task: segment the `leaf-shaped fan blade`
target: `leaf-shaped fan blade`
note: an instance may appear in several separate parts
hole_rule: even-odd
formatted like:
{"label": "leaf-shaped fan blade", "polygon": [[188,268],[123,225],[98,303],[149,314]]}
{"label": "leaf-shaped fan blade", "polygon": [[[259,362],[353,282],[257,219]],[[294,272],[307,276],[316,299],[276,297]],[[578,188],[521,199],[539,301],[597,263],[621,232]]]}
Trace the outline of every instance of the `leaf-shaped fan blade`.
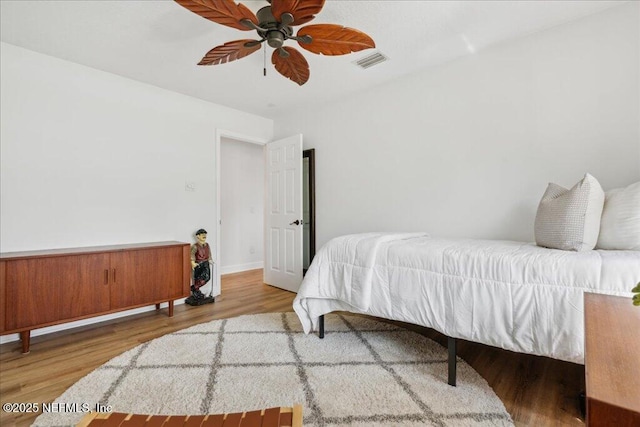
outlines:
{"label": "leaf-shaped fan blade", "polygon": [[260,49],[261,45],[258,43],[251,47],[244,46],[248,42],[255,42],[255,40],[247,39],[232,41],[216,47],[209,51],[197,65],[216,65],[229,62],[240,59]]}
{"label": "leaf-shaped fan blade", "polygon": [[370,48],[374,48],[375,44],[371,37],[364,33],[358,30],[333,24],[319,24],[303,27],[298,32],[296,37],[311,36],[312,42],[310,43],[298,42],[301,47],[313,53],[327,55],[342,55]]}
{"label": "leaf-shaped fan blade", "polygon": [[251,30],[251,28],[244,26],[240,21],[244,19],[248,19],[257,25],[258,23],[256,16],[252,11],[242,4],[236,4],[234,0],[174,0],[179,4],[189,10],[205,18],[217,23],[241,30],[246,31]]}
{"label": "leaf-shaped fan blade", "polygon": [[309,66],[305,58],[299,51],[292,47],[281,47],[290,55],[286,58],[281,56],[278,49],[274,50],[272,56],[272,62],[279,73],[300,85],[304,84],[308,81],[310,73],[309,70]]}
{"label": "leaf-shaped fan blade", "polygon": [[310,21],[322,10],[325,0],[271,0],[271,7],[272,13],[277,20],[281,22],[281,15],[284,13],[289,13],[294,16],[294,21],[291,25],[301,25]]}

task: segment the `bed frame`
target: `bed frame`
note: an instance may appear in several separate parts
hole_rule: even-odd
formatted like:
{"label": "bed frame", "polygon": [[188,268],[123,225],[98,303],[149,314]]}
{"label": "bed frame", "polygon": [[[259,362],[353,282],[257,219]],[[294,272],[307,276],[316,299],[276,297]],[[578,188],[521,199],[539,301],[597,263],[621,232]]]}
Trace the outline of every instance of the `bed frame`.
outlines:
{"label": "bed frame", "polygon": [[[448,384],[455,387],[456,385],[456,364],[457,360],[456,356],[457,350],[457,342],[456,338],[451,337],[447,337],[448,345]],[[323,339],[325,335],[324,320],[324,315],[319,316],[318,329],[318,334],[320,339]]]}

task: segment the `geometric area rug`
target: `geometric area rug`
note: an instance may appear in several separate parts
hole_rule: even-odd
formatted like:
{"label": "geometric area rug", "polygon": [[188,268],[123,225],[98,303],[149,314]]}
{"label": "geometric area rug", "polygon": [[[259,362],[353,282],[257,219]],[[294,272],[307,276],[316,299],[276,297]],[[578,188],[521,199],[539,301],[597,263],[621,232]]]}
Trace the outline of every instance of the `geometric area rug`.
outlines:
{"label": "geometric area rug", "polygon": [[74,425],[82,418],[87,407],[111,405],[114,412],[171,415],[194,415],[241,412],[273,407],[303,405],[304,426],[410,427],[429,426],[512,426],[513,422],[500,401],[484,379],[460,358],[457,365],[457,388],[447,385],[447,353],[445,348],[420,334],[367,317],[338,314],[325,315],[325,339],[303,334],[299,320],[294,313],[269,313],[217,320],[201,324],[149,341],[114,358],[78,381],[56,400],[65,411],[44,413],[36,419],[34,426]]}

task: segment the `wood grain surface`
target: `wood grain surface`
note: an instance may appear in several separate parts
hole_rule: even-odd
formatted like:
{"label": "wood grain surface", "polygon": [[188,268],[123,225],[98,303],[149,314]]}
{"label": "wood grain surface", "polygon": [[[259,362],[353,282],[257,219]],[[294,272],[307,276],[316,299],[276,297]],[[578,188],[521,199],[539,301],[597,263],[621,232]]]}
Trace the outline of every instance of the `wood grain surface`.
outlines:
{"label": "wood grain surface", "polygon": [[[110,359],[146,341],[204,322],[246,314],[290,311],[295,294],[262,284],[262,269],[223,276],[222,293],[213,304],[194,307],[184,305],[176,306],[174,317],[166,317],[165,306],[158,312],[153,311],[61,332],[32,338],[32,353],[23,357],[19,341],[0,346],[0,394],[2,402],[51,402],[78,380]],[[585,426],[580,418],[577,396],[584,387],[584,366],[547,358],[514,353],[479,344],[458,340],[458,354],[484,377],[502,401],[517,426]],[[0,412],[0,426],[29,426],[38,414],[17,414]],[[402,325],[427,336],[446,346],[446,337],[434,331],[412,325]]]}
{"label": "wood grain surface", "polygon": [[631,298],[585,293],[585,345],[587,412],[587,426],[640,426],[640,308],[632,305]]}

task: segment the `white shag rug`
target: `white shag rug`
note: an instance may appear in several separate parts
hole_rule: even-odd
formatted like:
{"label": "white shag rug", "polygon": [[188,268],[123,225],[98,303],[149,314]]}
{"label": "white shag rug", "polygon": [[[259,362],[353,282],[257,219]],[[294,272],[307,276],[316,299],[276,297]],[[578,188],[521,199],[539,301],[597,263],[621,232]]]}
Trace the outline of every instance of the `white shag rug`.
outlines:
{"label": "white shag rug", "polygon": [[338,314],[325,315],[326,337],[320,340],[315,334],[305,335],[295,313],[271,313],[211,321],[152,340],[116,357],[77,382],[53,403],[70,412],[44,413],[36,419],[34,426],[74,425],[82,418],[87,407],[93,409],[96,404],[110,405],[115,412],[147,414],[195,414],[240,412],[303,403],[304,426],[412,427],[423,426],[513,426],[512,421],[504,406],[485,381],[465,362],[458,358],[456,387],[447,385],[447,353],[445,348],[420,334],[369,318]]}

